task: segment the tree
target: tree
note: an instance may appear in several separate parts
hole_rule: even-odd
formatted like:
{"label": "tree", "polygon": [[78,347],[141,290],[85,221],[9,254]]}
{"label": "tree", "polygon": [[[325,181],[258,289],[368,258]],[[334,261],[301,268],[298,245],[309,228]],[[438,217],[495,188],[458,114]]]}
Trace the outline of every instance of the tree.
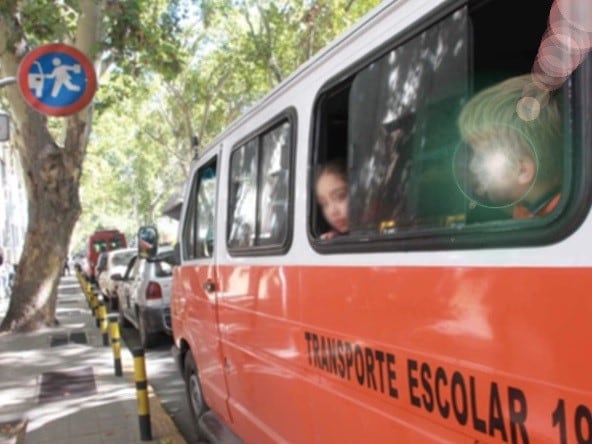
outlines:
{"label": "tree", "polygon": [[76,244],[80,244],[96,226],[116,227],[133,234],[139,224],[153,221],[168,196],[175,193],[187,177],[196,151],[193,141],[195,135],[200,142],[200,149],[208,145],[211,140],[250,106],[376,4],[379,0],[317,0],[313,2],[261,0],[196,0],[198,7],[184,23],[183,45],[186,53],[193,55],[181,73],[173,79],[151,76],[149,85],[138,85],[125,77],[119,77],[116,82],[109,82],[110,89],[100,91],[100,102],[115,102],[116,106],[96,119],[82,178],[83,213],[75,233]]}
{"label": "tree", "polygon": [[[8,311],[0,327],[0,331],[32,331],[41,326],[54,324],[57,299],[57,286],[73,229],[80,214],[79,184],[93,117],[93,105],[73,115],[60,119],[46,117],[26,105],[17,88],[13,86],[4,88],[3,92],[14,128],[12,141],[19,153],[24,172],[28,201],[29,225]],[[0,76],[5,77],[15,76],[20,61],[30,47],[56,41],[73,44],[95,62],[99,76],[108,71],[114,76],[130,74],[138,78],[145,69],[158,70],[171,79],[181,66],[179,43],[176,39],[181,10],[177,0],[67,0],[58,3],[51,0],[37,0],[33,2],[3,0],[0,6]],[[98,112],[110,107],[113,103],[108,100],[97,104]]]}

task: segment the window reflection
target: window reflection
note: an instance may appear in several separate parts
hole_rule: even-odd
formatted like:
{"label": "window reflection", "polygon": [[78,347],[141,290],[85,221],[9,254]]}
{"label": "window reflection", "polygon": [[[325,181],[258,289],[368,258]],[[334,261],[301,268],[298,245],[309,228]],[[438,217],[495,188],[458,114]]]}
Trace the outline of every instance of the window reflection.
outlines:
{"label": "window reflection", "polygon": [[231,156],[230,185],[229,198],[228,245],[230,249],[240,249],[263,246],[280,246],[286,244],[288,229],[288,219],[290,150],[290,124],[286,120],[234,150]]}
{"label": "window reflection", "polygon": [[452,215],[464,215],[466,202],[456,187],[449,167],[458,136],[455,119],[468,92],[468,72],[467,11],[463,9],[391,52],[356,75],[353,81],[349,97],[348,142],[348,155],[350,159],[350,226],[352,232],[375,231],[388,234],[401,228],[426,224],[443,224]]}

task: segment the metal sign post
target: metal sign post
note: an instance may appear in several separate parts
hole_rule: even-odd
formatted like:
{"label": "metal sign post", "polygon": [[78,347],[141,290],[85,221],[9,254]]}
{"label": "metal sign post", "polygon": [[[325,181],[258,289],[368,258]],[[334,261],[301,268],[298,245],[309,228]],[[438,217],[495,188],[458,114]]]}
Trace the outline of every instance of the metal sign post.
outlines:
{"label": "metal sign post", "polygon": [[0,142],[5,142],[9,140],[10,136],[9,128],[10,124],[10,122],[9,115],[5,113],[0,113]]}

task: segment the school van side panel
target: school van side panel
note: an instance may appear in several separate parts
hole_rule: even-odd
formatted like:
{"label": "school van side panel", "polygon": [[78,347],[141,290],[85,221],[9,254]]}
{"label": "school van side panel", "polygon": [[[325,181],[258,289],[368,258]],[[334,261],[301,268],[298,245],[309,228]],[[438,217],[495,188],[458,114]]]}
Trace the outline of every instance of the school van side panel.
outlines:
{"label": "school van side panel", "polygon": [[[587,294],[592,274],[590,269],[490,268],[399,267],[313,266],[269,266],[222,267],[221,282],[229,294],[220,298],[220,320],[230,327],[223,336],[223,352],[236,373],[229,375],[230,404],[238,409],[237,429],[244,433],[256,424],[273,426],[273,430],[264,430],[272,442],[282,437],[293,443],[306,436],[309,443],[337,440],[381,442],[393,436],[412,442],[429,440],[459,442],[483,439],[498,442],[562,442],[563,437],[585,436],[589,427],[592,387],[588,376],[591,365],[577,338],[591,338],[592,330],[587,320],[592,305]],[[260,440],[259,430],[245,435],[248,442]],[[287,414],[301,420],[295,422],[285,420]]]}

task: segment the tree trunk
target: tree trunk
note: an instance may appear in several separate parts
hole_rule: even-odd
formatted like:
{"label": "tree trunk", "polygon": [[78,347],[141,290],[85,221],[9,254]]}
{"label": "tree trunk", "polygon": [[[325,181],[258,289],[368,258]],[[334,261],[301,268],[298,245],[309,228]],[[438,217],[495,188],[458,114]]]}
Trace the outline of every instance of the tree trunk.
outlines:
{"label": "tree trunk", "polygon": [[8,311],[0,327],[0,331],[23,332],[32,331],[40,327],[54,325],[57,300],[57,288],[67,254],[72,231],[80,213],[78,186],[82,161],[82,150],[73,147],[83,139],[87,126],[75,117],[71,117],[68,127],[68,135],[65,148],[57,147],[47,129],[45,117],[32,110],[28,110],[28,125],[17,126],[25,148],[20,147],[28,198],[29,221],[23,250],[15,279]]}
{"label": "tree trunk", "polygon": [[[28,224],[24,247],[13,285],[9,308],[0,326],[0,332],[23,332],[32,331],[44,325],[54,325],[57,302],[57,287],[68,251],[71,234],[81,211],[78,191],[82,165],[90,132],[92,119],[92,105],[65,120],[65,139],[63,148],[57,145],[48,129],[47,118],[27,105],[15,84],[2,90],[11,105],[9,109],[15,131],[11,136],[11,141],[18,149],[24,173],[28,202]],[[12,77],[17,75],[19,63],[25,53],[27,47],[17,8],[17,2],[0,1],[4,7],[0,9],[0,76]],[[101,37],[101,16],[104,1],[81,0],[75,43],[84,53],[89,54]]]}

